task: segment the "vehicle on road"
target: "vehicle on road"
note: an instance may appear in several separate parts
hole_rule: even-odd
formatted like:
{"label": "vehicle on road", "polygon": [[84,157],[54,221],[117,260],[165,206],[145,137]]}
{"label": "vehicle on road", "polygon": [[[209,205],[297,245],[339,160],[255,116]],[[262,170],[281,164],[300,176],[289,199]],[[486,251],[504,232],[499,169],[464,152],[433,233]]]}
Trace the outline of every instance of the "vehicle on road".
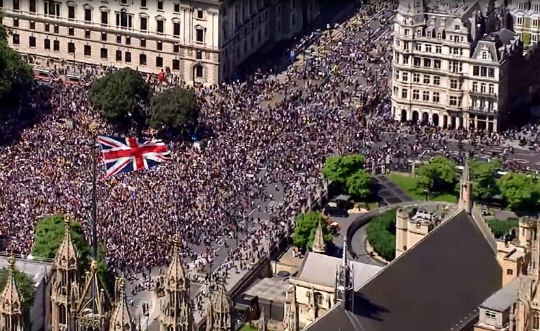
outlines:
{"label": "vehicle on road", "polygon": [[323,211],[323,212],[325,216],[344,217],[348,217],[349,215],[347,209],[338,206],[338,204],[334,202],[329,202],[325,207]]}

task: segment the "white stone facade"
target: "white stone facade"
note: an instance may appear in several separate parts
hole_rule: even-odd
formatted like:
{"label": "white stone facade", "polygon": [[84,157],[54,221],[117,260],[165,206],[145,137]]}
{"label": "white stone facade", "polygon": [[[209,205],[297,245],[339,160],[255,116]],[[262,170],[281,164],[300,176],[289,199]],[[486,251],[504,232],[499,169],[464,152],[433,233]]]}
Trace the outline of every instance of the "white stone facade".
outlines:
{"label": "white stone facade", "polygon": [[[130,67],[144,72],[157,73],[166,70],[178,75],[189,83],[198,82],[206,84],[215,84],[231,78],[235,68],[251,55],[260,49],[276,36],[269,31],[269,12],[279,6],[280,10],[290,13],[296,11],[302,12],[302,0],[279,0],[271,9],[265,0],[200,0],[196,1],[156,0],[0,0],[4,16],[4,24],[13,31],[8,41],[13,48],[36,59],[71,62],[120,67]],[[294,23],[299,26],[294,32],[301,31],[304,22],[298,20]],[[319,14],[315,7],[313,17]]]}
{"label": "white stone facade", "polygon": [[432,7],[425,6],[421,1],[402,0],[396,17],[394,27],[394,48],[392,86],[392,110],[396,120],[430,123],[443,128],[476,128],[491,131],[499,131],[500,116],[507,103],[507,92],[510,82],[506,74],[512,68],[510,58],[516,54],[522,55],[521,43],[518,36],[509,30],[502,29],[492,33],[485,33],[476,29],[484,28],[485,20],[479,16],[481,9],[477,1],[465,4],[429,2]]}

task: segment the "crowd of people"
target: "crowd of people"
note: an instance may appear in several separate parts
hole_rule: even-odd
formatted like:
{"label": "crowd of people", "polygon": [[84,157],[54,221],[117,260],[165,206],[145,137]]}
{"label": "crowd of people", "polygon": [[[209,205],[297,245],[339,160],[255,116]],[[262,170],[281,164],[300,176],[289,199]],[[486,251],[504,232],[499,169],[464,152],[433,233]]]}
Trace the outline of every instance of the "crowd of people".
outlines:
{"label": "crowd of people", "polygon": [[[361,152],[366,155],[366,166],[384,163],[400,164],[433,148],[433,144],[424,142],[427,125],[422,128],[393,121],[389,113],[390,98],[387,79],[391,58],[391,18],[394,13],[392,2],[385,3],[386,8],[368,7],[361,9],[357,20],[345,24],[320,51],[311,50],[305,57],[305,64],[289,66],[284,81],[271,74],[260,75],[250,84],[233,83],[198,88],[202,108],[200,122],[212,129],[214,135],[198,144],[190,142],[169,142],[173,161],[154,170],[119,175],[98,182],[97,225],[99,242],[106,248],[106,258],[109,265],[128,274],[167,264],[171,237],[176,233],[182,238],[182,251],[185,258],[198,264],[212,263],[219,238],[235,236],[237,226],[242,234],[237,250],[232,251],[220,270],[222,275],[238,266],[229,261],[241,259],[246,267],[292,230],[294,218],[324,185],[319,174],[327,154]],[[33,87],[31,106],[46,115],[38,124],[24,130],[15,142],[0,146],[0,179],[3,183],[0,196],[0,232],[8,238],[7,249],[27,255],[31,250],[34,226],[45,214],[66,213],[81,223],[90,239],[91,168],[93,151],[92,125],[98,123],[99,135],[111,135],[115,133],[88,104],[87,87],[64,84],[60,81]],[[284,201],[267,219],[240,219],[236,211],[240,207],[248,212],[255,207],[254,200],[268,198],[265,187],[272,183],[283,185]],[[484,137],[485,133],[449,130],[431,133],[441,140],[459,134],[461,138]],[[406,137],[403,145],[392,143],[377,144],[387,135]],[[381,26],[374,30],[367,23],[370,19],[379,21]],[[169,85],[183,84],[180,80],[170,76]],[[278,93],[286,95],[275,102],[272,96]],[[264,166],[267,170],[264,176],[257,175]],[[366,80],[366,86],[362,86],[360,76]],[[490,136],[491,141],[497,142],[499,138]]]}

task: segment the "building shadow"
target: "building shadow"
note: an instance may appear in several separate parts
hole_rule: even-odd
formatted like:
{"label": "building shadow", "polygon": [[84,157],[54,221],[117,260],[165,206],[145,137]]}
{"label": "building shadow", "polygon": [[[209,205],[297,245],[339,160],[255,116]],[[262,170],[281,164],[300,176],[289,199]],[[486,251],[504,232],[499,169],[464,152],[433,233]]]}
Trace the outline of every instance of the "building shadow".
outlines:
{"label": "building shadow", "polygon": [[384,319],[381,314],[388,314],[389,310],[386,308],[372,302],[370,300],[360,293],[355,293],[354,296],[353,312],[355,315],[370,319],[377,321],[383,321]]}

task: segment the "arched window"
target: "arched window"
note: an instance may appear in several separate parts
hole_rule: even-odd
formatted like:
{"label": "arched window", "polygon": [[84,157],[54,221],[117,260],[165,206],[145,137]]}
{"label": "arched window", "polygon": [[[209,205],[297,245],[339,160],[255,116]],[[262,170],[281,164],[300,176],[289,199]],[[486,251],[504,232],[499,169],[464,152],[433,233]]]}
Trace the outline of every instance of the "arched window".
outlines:
{"label": "arched window", "polygon": [[533,314],[532,323],[532,329],[535,330],[539,330],[540,328],[540,313],[537,311],[536,310]]}

